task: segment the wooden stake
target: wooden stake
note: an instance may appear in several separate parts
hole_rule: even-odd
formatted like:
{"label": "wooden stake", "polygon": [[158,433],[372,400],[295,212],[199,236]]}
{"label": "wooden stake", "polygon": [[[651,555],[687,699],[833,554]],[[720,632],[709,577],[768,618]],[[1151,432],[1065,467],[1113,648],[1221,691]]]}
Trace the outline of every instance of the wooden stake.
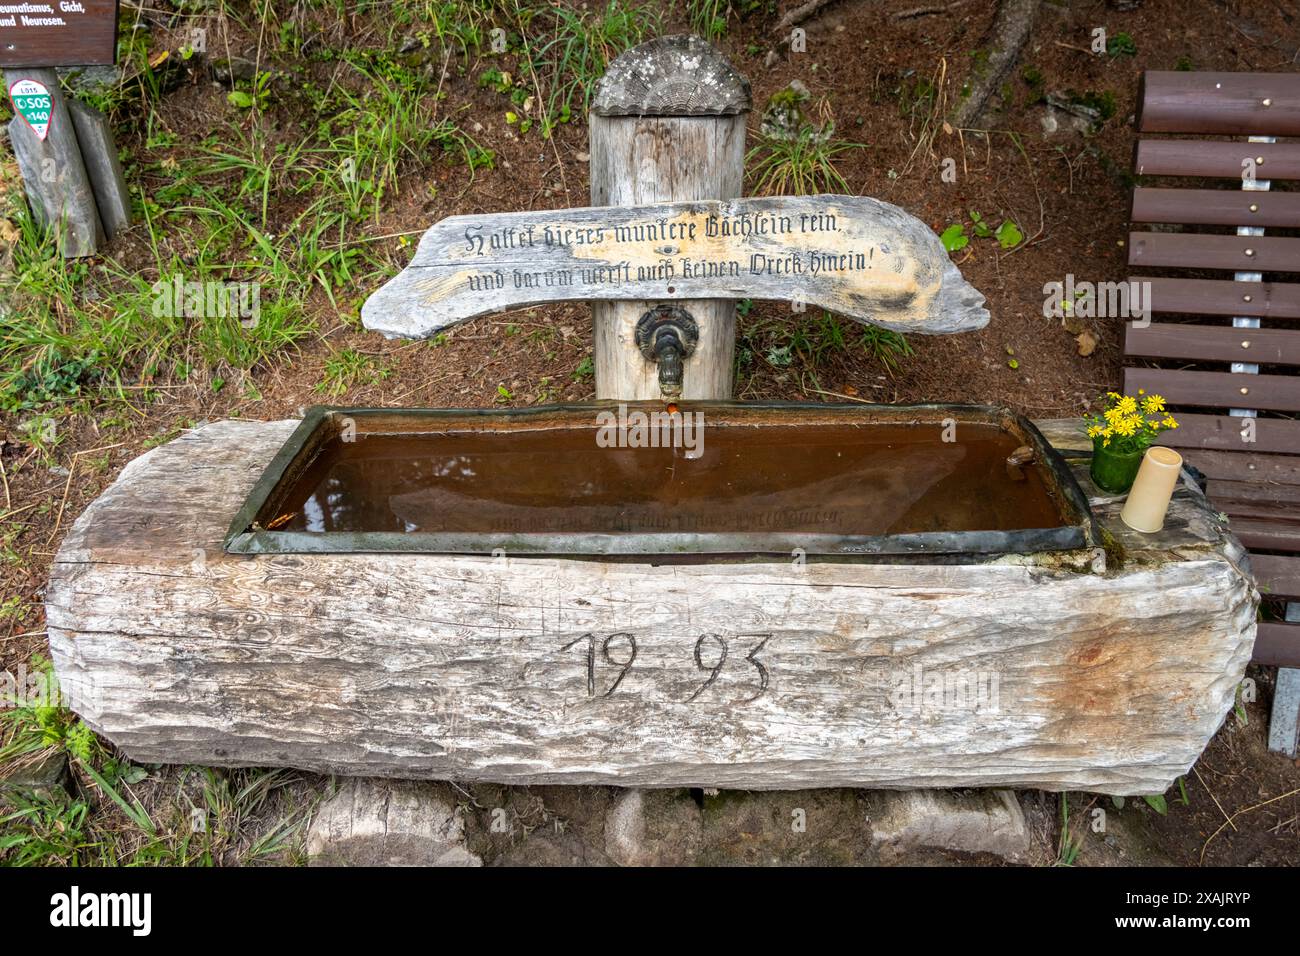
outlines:
{"label": "wooden stake", "polygon": [[110,240],[131,223],[131,203],[111,126],[107,118],[101,111],[73,99],[66,101],[73,121],[83,163],[90,181],[103,228]]}
{"label": "wooden stake", "polygon": [[59,246],[65,257],[93,256],[105,239],[91,184],[82,160],[79,144],[67,102],[61,94],[57,73],[51,68],[22,68],[4,70],[6,95],[21,80],[30,80],[40,84],[48,91],[52,106],[46,135],[42,138],[25,117],[17,114],[9,123],[8,130],[34,217],[43,225],[54,225]]}

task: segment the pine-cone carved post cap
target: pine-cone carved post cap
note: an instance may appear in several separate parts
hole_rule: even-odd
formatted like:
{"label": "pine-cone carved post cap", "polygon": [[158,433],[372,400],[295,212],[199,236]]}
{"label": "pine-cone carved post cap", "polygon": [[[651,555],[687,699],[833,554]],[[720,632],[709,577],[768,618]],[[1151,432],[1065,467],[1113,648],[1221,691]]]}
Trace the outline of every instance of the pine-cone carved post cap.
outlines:
{"label": "pine-cone carved post cap", "polygon": [[605,116],[726,116],[748,112],[752,104],[750,85],[725,56],[702,38],[691,35],[675,35],[651,40],[625,52],[613,60],[599,83],[590,112]]}

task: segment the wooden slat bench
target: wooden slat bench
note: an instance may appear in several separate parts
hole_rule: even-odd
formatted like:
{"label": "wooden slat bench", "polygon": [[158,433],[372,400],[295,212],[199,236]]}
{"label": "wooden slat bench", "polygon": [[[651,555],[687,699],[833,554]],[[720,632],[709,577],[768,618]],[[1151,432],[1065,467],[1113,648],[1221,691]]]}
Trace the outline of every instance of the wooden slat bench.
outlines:
{"label": "wooden slat bench", "polygon": [[[1133,281],[1147,283],[1152,322],[1129,321],[1125,336],[1125,392],[1142,389],[1163,395],[1183,426],[1162,438],[1207,476],[1209,499],[1230,518],[1234,532],[1252,553],[1252,566],[1264,597],[1282,600],[1283,621],[1261,622],[1254,660],[1281,666],[1270,747],[1295,755],[1300,704],[1300,539],[1300,287],[1300,195],[1291,184],[1300,179],[1300,142],[1277,139],[1300,136],[1300,74],[1148,72],[1140,90],[1135,169],[1142,183],[1134,190],[1128,251]],[[1155,182],[1155,177],[1177,177],[1173,182]],[[1150,134],[1172,134],[1179,138],[1153,138]]]}

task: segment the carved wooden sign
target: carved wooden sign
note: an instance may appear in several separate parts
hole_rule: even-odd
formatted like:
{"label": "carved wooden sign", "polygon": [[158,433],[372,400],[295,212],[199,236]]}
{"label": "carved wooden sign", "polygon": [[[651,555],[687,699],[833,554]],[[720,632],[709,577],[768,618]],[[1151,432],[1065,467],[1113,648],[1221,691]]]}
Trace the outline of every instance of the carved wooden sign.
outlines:
{"label": "carved wooden sign", "polygon": [[112,65],[115,61],[118,0],[0,0],[0,68]]}
{"label": "carved wooden sign", "polygon": [[767,299],[806,304],[904,332],[945,333],[979,329],[989,322],[983,296],[963,279],[933,230],[900,208],[868,197],[822,195],[673,203],[634,207],[602,207],[448,217],[422,236],[412,263],[367,300],[361,312],[365,327],[392,337],[424,338],[471,317],[521,306],[568,300],[614,300]]}

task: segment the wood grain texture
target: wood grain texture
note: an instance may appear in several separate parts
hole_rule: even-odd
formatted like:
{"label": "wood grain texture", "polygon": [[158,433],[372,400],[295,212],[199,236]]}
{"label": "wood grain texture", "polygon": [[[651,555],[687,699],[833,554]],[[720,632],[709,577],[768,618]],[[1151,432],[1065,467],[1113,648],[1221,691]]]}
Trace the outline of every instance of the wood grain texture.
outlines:
{"label": "wood grain texture", "polygon": [[74,124],[83,163],[90,181],[102,226],[109,241],[130,225],[132,216],[131,202],[111,125],[104,113],[75,99],[66,101]]}
{"label": "wood grain texture", "polygon": [[[722,563],[692,566],[426,555],[229,556],[219,546],[232,513],[296,423],[218,422],[141,456],[74,524],[55,561],[46,601],[51,647],[60,681],[87,722],[139,761],[217,765],[282,765],[344,774],[505,782],[752,788],[1018,786],[1133,794],[1161,792],[1191,765],[1228,712],[1254,643],[1257,595],[1241,565],[1241,550],[1197,493],[1182,488],[1159,537],[1128,532],[1115,517],[1120,502],[1098,498],[1096,510],[1126,556],[1126,568],[1098,575],[1004,562],[972,565]],[[953,694],[910,694],[919,673],[921,689],[947,681]]]}
{"label": "wood grain texture", "polygon": [[[647,118],[593,115],[589,119],[591,202],[597,206],[642,206],[662,202],[737,198],[742,194],[746,127],[745,116]],[[651,300],[592,302],[596,396],[600,399],[636,400],[661,398],[656,365],[645,358],[635,344],[635,327],[642,315],[656,304]],[[735,299],[687,299],[680,303],[698,323],[700,339],[684,366],[683,399],[731,399],[734,381]]]}
{"label": "wood grain texture", "polygon": [[1137,126],[1141,132],[1184,133],[1231,135],[1300,135],[1300,77],[1293,73],[1168,71],[1148,70],[1142,75]]}
{"label": "wood grain texture", "polygon": [[[904,332],[943,333],[980,329],[989,322],[983,296],[963,279],[936,235],[927,225],[896,206],[866,197],[824,195],[673,203],[631,208],[608,207],[448,217],[425,233],[409,266],[368,298],[361,311],[365,327],[392,337],[423,338],[477,315],[525,305],[580,299],[661,301],[740,298],[794,300]],[[748,234],[713,235],[709,232],[742,228],[750,223]]]}
{"label": "wood grain texture", "polygon": [[[57,0],[33,0],[33,6],[48,9],[29,9],[22,13],[8,14],[16,19],[15,25],[0,28],[0,67],[51,67],[106,65],[115,64],[118,0],[81,0],[82,11],[61,10]],[[23,23],[24,15],[36,21],[52,21],[47,23]]]}
{"label": "wood grain texture", "polygon": [[8,124],[9,138],[22,175],[25,192],[35,220],[41,224],[52,228],[63,255],[68,258],[94,256],[105,240],[92,186],[82,159],[75,128],[55,70],[22,68],[4,70],[4,82],[7,90],[20,80],[29,79],[40,83],[49,91],[53,104],[48,132],[43,141],[21,116],[15,116]]}
{"label": "wood grain texture", "polygon": [[1159,140],[1143,139],[1138,142],[1134,171],[1141,176],[1223,177],[1241,181],[1244,164],[1256,163],[1256,176],[1270,180],[1300,180],[1300,144],[1163,139]]}

